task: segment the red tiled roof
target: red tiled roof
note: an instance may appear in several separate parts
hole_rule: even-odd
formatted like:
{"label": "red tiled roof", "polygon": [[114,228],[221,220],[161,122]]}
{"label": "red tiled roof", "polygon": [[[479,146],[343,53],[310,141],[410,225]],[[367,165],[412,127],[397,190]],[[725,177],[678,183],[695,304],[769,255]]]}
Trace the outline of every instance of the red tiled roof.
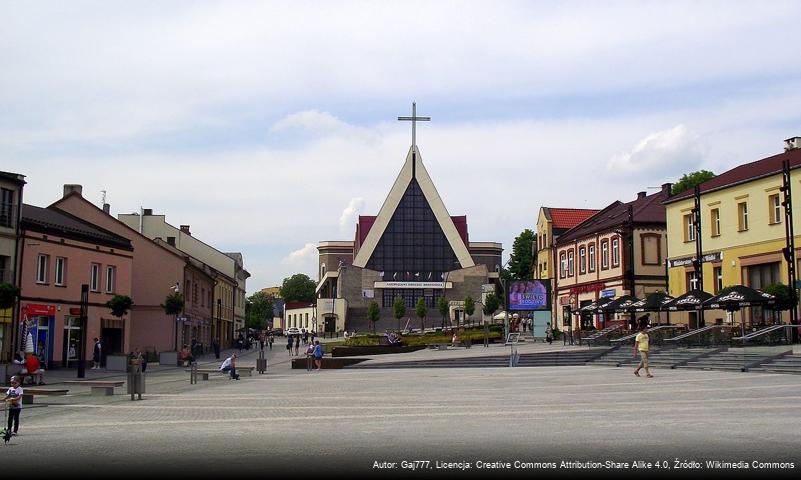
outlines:
{"label": "red tiled roof", "polygon": [[[759,178],[776,174],[781,172],[783,160],[790,159],[790,168],[796,168],[801,166],[801,150],[793,150],[752,162],[738,166],[719,175],[699,185],[702,193],[717,190],[732,186]],[[687,198],[691,198],[694,194],[693,189],[688,189],[668,199],[665,203],[670,203]]]}
{"label": "red tiled roof", "polygon": [[583,222],[598,212],[600,210],[594,209],[557,208],[546,207],[552,222],[553,228],[561,228],[570,229]]}

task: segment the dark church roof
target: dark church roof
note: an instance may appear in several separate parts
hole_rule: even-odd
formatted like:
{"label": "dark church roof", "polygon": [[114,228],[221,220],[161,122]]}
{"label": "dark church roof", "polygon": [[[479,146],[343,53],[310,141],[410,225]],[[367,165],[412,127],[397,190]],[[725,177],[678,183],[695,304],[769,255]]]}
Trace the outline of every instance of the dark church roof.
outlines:
{"label": "dark church roof", "polygon": [[[358,242],[356,243],[360,245],[364,242],[377,217],[375,216],[365,216],[359,215],[359,221],[356,232]],[[451,216],[451,218],[465,244],[469,244],[468,239],[468,229],[466,215],[461,216]]]}
{"label": "dark church roof", "polygon": [[24,229],[36,231],[42,233],[66,237],[121,249],[132,250],[132,246],[130,240],[82,220],[56,208],[44,208],[23,204],[21,224]]}

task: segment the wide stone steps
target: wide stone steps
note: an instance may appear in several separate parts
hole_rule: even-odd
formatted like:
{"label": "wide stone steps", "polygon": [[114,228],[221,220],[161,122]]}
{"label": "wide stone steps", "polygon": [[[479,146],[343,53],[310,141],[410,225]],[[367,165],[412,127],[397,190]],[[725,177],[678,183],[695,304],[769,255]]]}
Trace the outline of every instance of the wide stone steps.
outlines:
{"label": "wide stone steps", "polygon": [[693,361],[687,362],[687,364],[676,368],[702,369],[717,370],[730,370],[734,371],[741,370],[747,365],[762,361],[768,361],[771,357],[770,355],[750,353],[721,352]]}
{"label": "wide stone steps", "polygon": [[751,370],[756,371],[775,373],[801,374],[801,354],[794,354],[778,358]]}
{"label": "wide stone steps", "polygon": [[[672,368],[676,365],[710,352],[713,349],[699,348],[690,348],[688,349],[674,349],[652,350],[649,359],[649,366],[664,368]],[[631,348],[621,348],[589,363],[593,365],[620,366],[629,365],[636,365],[640,360],[639,356],[635,357]]]}
{"label": "wide stone steps", "polygon": [[[503,356],[485,356],[433,359],[414,361],[385,362],[379,363],[365,362],[346,367],[352,369],[384,369],[407,368],[486,368],[509,367],[509,355]],[[596,352],[549,352],[533,354],[521,354],[518,364],[519,367],[565,366],[576,365],[583,365],[597,353]]]}

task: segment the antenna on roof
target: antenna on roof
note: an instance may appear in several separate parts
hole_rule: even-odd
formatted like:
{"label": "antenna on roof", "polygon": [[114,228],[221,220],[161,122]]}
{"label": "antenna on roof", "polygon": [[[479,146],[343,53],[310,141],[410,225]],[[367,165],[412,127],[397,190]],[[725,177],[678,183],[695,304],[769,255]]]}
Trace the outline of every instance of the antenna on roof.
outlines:
{"label": "antenna on roof", "polygon": [[102,195],[101,204],[105,205],[106,201],[107,190],[101,190]]}

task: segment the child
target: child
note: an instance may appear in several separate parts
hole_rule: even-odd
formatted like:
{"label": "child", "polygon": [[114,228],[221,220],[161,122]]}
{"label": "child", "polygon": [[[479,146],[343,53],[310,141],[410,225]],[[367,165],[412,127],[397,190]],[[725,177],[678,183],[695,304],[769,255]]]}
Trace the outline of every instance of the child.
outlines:
{"label": "child", "polygon": [[8,390],[4,399],[9,406],[8,426],[7,427],[8,431],[12,431],[12,422],[13,424],[13,431],[12,435],[16,436],[18,434],[20,413],[22,408],[22,401],[23,389],[20,385],[20,379],[16,376],[12,376],[10,380],[11,386]]}

